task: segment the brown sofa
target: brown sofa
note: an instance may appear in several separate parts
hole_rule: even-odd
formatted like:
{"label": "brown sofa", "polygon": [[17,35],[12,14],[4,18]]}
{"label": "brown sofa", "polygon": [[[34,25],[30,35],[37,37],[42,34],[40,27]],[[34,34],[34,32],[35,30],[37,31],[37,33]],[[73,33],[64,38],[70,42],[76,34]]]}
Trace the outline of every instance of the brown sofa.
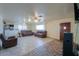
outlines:
{"label": "brown sofa", "polygon": [[21,33],[22,36],[28,36],[33,35],[33,32],[30,30],[22,30]]}
{"label": "brown sofa", "polygon": [[43,38],[47,37],[47,31],[38,31],[35,33],[33,34],[38,37]]}
{"label": "brown sofa", "polygon": [[5,48],[13,47],[13,46],[17,45],[17,38],[15,38],[15,36],[10,37],[6,40],[2,34],[1,33],[0,37],[2,41],[2,47]]}

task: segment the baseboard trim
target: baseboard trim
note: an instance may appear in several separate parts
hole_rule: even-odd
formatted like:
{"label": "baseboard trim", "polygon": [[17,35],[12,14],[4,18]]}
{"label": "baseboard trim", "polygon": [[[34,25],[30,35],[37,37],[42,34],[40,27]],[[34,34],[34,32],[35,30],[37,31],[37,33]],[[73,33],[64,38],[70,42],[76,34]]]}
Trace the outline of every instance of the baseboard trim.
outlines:
{"label": "baseboard trim", "polygon": [[54,39],[60,41],[59,39],[55,38],[54,38],[47,36],[49,38]]}

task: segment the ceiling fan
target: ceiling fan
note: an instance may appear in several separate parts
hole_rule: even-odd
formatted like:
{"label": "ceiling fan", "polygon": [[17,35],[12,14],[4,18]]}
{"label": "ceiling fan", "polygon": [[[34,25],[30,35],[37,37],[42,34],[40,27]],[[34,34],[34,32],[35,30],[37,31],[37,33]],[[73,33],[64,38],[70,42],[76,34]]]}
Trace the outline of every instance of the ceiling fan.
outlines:
{"label": "ceiling fan", "polygon": [[35,11],[35,15],[31,18],[35,21],[33,22],[39,22],[41,19],[41,17],[44,17],[40,15],[36,12]]}
{"label": "ceiling fan", "polygon": [[41,21],[41,19],[43,16],[38,14],[36,11],[34,14],[34,16],[29,16],[28,21],[29,22],[34,21],[36,23]]}

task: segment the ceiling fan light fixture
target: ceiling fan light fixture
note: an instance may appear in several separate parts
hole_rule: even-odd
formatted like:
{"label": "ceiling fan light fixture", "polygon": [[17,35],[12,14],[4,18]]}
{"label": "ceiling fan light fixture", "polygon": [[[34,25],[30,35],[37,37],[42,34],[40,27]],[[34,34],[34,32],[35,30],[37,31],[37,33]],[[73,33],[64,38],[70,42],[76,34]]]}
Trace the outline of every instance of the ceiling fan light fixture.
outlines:
{"label": "ceiling fan light fixture", "polygon": [[37,21],[39,20],[34,20],[35,23],[39,22]]}

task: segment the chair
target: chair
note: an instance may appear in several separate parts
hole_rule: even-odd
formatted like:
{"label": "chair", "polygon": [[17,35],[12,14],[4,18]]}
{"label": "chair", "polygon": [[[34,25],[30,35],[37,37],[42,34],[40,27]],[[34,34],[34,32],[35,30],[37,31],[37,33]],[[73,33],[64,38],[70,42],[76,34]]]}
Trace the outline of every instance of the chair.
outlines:
{"label": "chair", "polygon": [[6,40],[2,34],[0,36],[2,43],[2,47],[5,48],[13,47],[13,46],[17,45],[17,38],[13,37],[10,37]]}

